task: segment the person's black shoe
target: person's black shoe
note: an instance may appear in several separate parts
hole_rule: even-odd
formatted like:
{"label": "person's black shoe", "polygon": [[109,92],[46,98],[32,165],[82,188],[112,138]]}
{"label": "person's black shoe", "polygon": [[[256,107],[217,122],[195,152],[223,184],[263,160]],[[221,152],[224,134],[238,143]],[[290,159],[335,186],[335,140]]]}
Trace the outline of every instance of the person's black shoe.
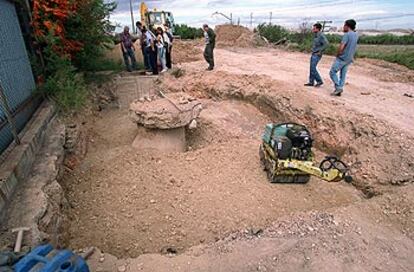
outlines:
{"label": "person's black shoe", "polygon": [[209,67],[205,70],[210,71],[211,71],[215,68],[212,67]]}
{"label": "person's black shoe", "polygon": [[343,91],[343,90],[340,89],[336,89],[335,91],[330,94],[333,96],[341,96],[341,95]]}
{"label": "person's black shoe", "polygon": [[307,83],[305,84],[304,85],[304,86],[308,87],[312,87],[315,85],[311,83]]}
{"label": "person's black shoe", "polygon": [[323,85],[325,83],[321,82],[319,82],[314,86],[317,88]]}

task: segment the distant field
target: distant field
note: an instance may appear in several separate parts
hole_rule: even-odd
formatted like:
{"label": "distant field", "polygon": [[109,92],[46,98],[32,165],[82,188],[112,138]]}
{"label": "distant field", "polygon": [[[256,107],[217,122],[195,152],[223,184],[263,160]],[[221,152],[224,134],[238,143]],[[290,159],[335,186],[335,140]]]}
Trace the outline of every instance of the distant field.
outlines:
{"label": "distant field", "polygon": [[362,57],[378,59],[400,64],[414,70],[414,45],[358,45],[358,51],[357,56]]}

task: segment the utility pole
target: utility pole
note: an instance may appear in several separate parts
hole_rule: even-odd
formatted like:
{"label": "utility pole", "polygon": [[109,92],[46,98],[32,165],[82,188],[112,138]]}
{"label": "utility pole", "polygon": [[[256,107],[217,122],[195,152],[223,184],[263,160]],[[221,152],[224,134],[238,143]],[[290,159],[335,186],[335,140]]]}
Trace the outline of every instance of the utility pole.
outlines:
{"label": "utility pole", "polygon": [[133,9],[132,0],[130,0],[130,10],[131,14],[132,30],[134,34],[135,32],[135,25],[133,13]]}
{"label": "utility pole", "polygon": [[212,16],[219,15],[223,16],[225,18],[230,21],[230,24],[233,24],[232,18],[232,14],[231,12],[230,17],[220,12],[217,11],[213,13]]}
{"label": "utility pole", "polygon": [[270,25],[272,24],[272,12],[270,12],[269,26]]}

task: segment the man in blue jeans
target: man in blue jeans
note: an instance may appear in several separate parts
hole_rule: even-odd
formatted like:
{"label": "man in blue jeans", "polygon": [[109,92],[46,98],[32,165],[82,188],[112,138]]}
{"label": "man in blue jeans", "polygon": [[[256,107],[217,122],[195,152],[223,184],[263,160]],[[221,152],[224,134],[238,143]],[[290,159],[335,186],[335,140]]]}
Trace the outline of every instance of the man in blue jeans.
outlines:
{"label": "man in blue jeans", "polygon": [[[314,35],[313,45],[311,50],[312,54],[310,62],[310,69],[309,82],[304,85],[311,87],[320,87],[323,83],[322,79],[317,69],[317,66],[322,57],[323,51],[327,48],[329,44],[327,38],[322,32],[322,26],[319,22],[313,25],[312,31]],[[316,86],[315,84],[316,81]]]}
{"label": "man in blue jeans", "polygon": [[[356,52],[358,40],[358,35],[355,31],[356,27],[356,21],[352,19],[345,21],[344,28],[343,26],[344,35],[338,50],[337,56],[331,68],[330,72],[330,76],[335,86],[335,89],[331,95],[336,96],[341,96],[345,84],[346,76],[349,66],[353,61]],[[338,78],[338,71],[340,74],[340,78]]]}
{"label": "man in blue jeans", "polygon": [[[129,27],[125,26],[123,33],[121,35],[121,48],[124,60],[126,67],[129,72],[133,72],[132,71],[133,68],[134,70],[138,67],[136,67],[135,50],[134,44],[132,40],[132,38],[129,32]],[[132,69],[129,60],[130,59],[131,59]]]}

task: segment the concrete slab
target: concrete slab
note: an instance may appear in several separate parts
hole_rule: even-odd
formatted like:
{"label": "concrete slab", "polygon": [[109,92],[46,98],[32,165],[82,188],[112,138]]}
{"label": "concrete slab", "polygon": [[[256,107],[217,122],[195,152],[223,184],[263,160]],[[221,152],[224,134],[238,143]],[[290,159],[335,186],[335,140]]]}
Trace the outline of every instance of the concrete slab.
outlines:
{"label": "concrete slab", "polygon": [[183,127],[178,128],[174,129],[163,130],[159,129],[149,129],[142,127],[138,127],[138,135],[132,144],[134,148],[139,149],[154,149],[163,152],[185,152],[186,150],[185,128]]}

